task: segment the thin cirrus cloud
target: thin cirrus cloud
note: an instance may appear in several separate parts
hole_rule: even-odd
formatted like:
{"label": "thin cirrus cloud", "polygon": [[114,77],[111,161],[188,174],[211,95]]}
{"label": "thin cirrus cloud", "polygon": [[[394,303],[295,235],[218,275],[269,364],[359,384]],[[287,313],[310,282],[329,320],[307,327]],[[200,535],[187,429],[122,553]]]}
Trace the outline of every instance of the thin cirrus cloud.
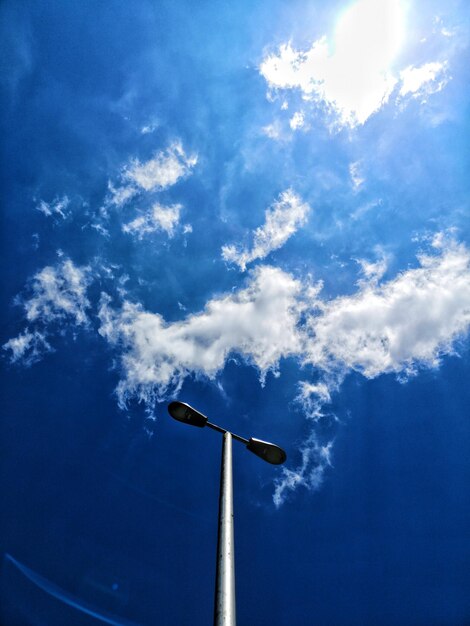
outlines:
{"label": "thin cirrus cloud", "polygon": [[323,482],[326,469],[332,466],[331,455],[332,455],[333,439],[322,444],[313,430],[310,435],[301,447],[301,465],[295,470],[285,467],[282,468],[282,476],[275,479],[275,489],[273,495],[273,502],[278,509],[285,501],[289,494],[297,489],[301,486],[314,491],[319,489]]}
{"label": "thin cirrus cloud", "polygon": [[88,320],[87,309],[91,306],[86,293],[91,280],[88,268],[81,268],[75,265],[70,259],[66,259],[57,266],[46,266],[35,275],[31,283],[32,296],[22,301],[28,322],[42,321],[46,323],[67,318],[77,325],[86,324]]}
{"label": "thin cirrus cloud", "polygon": [[[325,300],[321,295],[322,285],[299,279],[276,267],[260,265],[251,271],[242,289],[212,298],[201,312],[192,314],[179,321],[168,322],[158,313],[146,311],[142,306],[124,299],[119,307],[113,306],[111,297],[103,293],[97,310],[90,303],[86,292],[90,282],[90,269],[77,267],[69,260],[41,270],[33,277],[31,298],[23,301],[28,326],[41,324],[40,328],[27,330],[2,346],[11,352],[11,361],[31,364],[50,348],[45,338],[49,326],[57,322],[62,330],[67,323],[91,329],[86,323],[93,310],[99,321],[99,333],[115,350],[119,358],[121,378],[117,388],[118,401],[123,408],[132,399],[143,401],[151,412],[155,403],[178,390],[187,377],[196,376],[214,380],[230,358],[236,355],[259,370],[261,382],[269,371],[277,371],[283,358],[296,358],[303,367],[297,400],[312,423],[312,432],[302,447],[300,466],[282,470],[275,487],[274,502],[278,507],[297,487],[318,488],[331,461],[333,439],[325,426],[329,418],[324,410],[348,373],[355,371],[370,379],[389,373],[404,378],[417,374],[420,368],[436,368],[444,355],[455,353],[457,340],[467,336],[470,326],[470,251],[463,245],[438,234],[433,240],[431,251],[418,257],[419,265],[402,272],[391,280],[380,282],[384,264],[363,263],[364,278],[358,282],[355,294]],[[311,371],[312,380],[306,380],[307,371]]]}
{"label": "thin cirrus cloud", "polygon": [[313,426],[309,435],[300,448],[301,463],[297,468],[282,467],[281,475],[275,479],[275,489],[273,495],[273,501],[276,507],[281,506],[291,493],[300,487],[314,491],[319,489],[323,482],[326,470],[332,466],[332,454],[334,439],[332,434],[331,421],[335,422],[336,418],[325,413],[325,409],[332,401],[332,392],[338,390],[338,379],[330,378],[324,381],[300,381],[298,385],[299,392],[295,400],[302,408],[307,418],[311,420]]}
{"label": "thin cirrus cloud", "polygon": [[304,112],[300,111],[294,113],[293,117],[290,119],[289,124],[292,130],[297,130],[305,126],[305,117]]}
{"label": "thin cirrus cloud", "polygon": [[25,367],[29,367],[33,364],[41,360],[45,353],[53,351],[44,334],[38,331],[31,332],[27,329],[16,337],[12,338],[3,345],[3,349],[10,352],[10,363],[16,363],[21,362]]}
{"label": "thin cirrus cloud", "polygon": [[349,166],[349,172],[352,185],[354,192],[359,191],[365,182],[365,178],[361,170],[361,161],[354,161]]}
{"label": "thin cirrus cloud", "polygon": [[279,198],[271,207],[266,210],[264,224],[256,229],[253,234],[253,243],[250,248],[231,244],[222,247],[222,256],[224,260],[238,265],[243,272],[248,264],[257,259],[263,259],[271,252],[283,246],[286,241],[305,223],[310,210],[309,204],[303,202],[300,197],[291,188],[280,194]]}
{"label": "thin cirrus cloud", "polygon": [[47,266],[35,274],[29,286],[31,294],[28,298],[17,298],[16,303],[23,307],[27,323],[38,326],[33,331],[27,328],[16,337],[9,340],[3,345],[3,349],[9,352],[11,362],[29,366],[41,359],[44,354],[51,352],[52,348],[47,340],[47,331],[51,324],[56,322],[60,325],[67,324],[82,326],[88,326],[88,310],[91,306],[87,296],[87,290],[92,280],[89,268],[76,266],[69,258],[54,266]]}
{"label": "thin cirrus cloud", "polygon": [[109,181],[108,187],[109,191],[105,206],[113,205],[119,207],[125,204],[139,193],[148,192],[162,191],[174,185],[181,179],[187,176],[196,164],[198,159],[197,155],[187,155],[180,141],[175,141],[164,150],[156,152],[152,158],[144,162],[134,159],[124,166],[121,175],[121,186],[116,186]]}
{"label": "thin cirrus cloud", "polygon": [[131,183],[146,191],[161,190],[165,189],[175,184],[178,180],[186,175],[197,162],[197,156],[186,154],[180,142],[175,142],[164,151],[157,152],[153,158],[143,163],[137,160],[133,160],[130,165],[125,167],[123,177]]}
{"label": "thin cirrus cloud", "polygon": [[36,209],[42,213],[47,217],[50,217],[55,215],[59,215],[62,219],[66,219],[68,217],[69,213],[67,209],[70,203],[69,199],[66,195],[61,198],[57,198],[48,203],[43,200],[42,199],[36,207]]}
{"label": "thin cirrus cloud", "polygon": [[146,235],[161,231],[165,232],[170,237],[174,236],[175,229],[179,222],[181,209],[181,205],[177,204],[169,206],[164,206],[157,202],[153,205],[151,209],[143,214],[138,216],[131,221],[123,225],[122,230],[126,233],[136,236],[140,240]]}
{"label": "thin cirrus cloud", "polygon": [[399,95],[403,97],[424,90],[429,94],[441,90],[446,82],[442,77],[446,63],[432,62],[419,67],[409,66],[398,74],[394,67],[405,38],[405,10],[401,2],[394,0],[358,0],[339,17],[332,41],[325,36],[317,40],[306,51],[296,50],[289,42],[281,45],[277,52],[269,54],[263,59],[259,69],[272,92],[292,90],[299,90],[304,100],[323,104],[328,112],[333,113],[336,127],[354,127],[363,124],[387,102],[397,85],[401,85]]}

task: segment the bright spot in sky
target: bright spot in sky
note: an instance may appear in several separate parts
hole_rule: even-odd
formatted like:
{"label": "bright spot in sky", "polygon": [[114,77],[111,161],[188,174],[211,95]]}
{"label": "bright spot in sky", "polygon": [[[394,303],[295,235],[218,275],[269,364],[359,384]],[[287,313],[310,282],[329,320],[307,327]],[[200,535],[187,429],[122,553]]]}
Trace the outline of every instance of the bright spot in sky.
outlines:
{"label": "bright spot in sky", "polygon": [[279,47],[279,53],[267,56],[259,68],[271,88],[278,89],[301,88],[304,99],[322,101],[338,114],[342,125],[356,126],[363,123],[387,101],[398,80],[393,70],[393,65],[402,47],[405,35],[405,18],[403,6],[398,0],[359,0],[339,16],[332,42],[323,37],[315,41],[307,52],[294,50],[289,42]]}
{"label": "bright spot in sky", "polygon": [[344,118],[355,118],[360,125],[387,100],[397,81],[391,70],[394,62],[403,44],[405,28],[404,12],[401,3],[396,0],[361,0],[345,11],[338,20],[335,32],[333,53],[330,57],[328,70],[324,77],[324,90],[328,100],[334,101],[341,111]]}
{"label": "bright spot in sky", "polygon": [[338,20],[335,33],[336,54],[342,57],[344,63],[354,67],[361,63],[366,63],[368,67],[373,67],[377,70],[388,70],[401,48],[404,37],[404,15],[401,3],[396,0],[361,0],[345,11]]}

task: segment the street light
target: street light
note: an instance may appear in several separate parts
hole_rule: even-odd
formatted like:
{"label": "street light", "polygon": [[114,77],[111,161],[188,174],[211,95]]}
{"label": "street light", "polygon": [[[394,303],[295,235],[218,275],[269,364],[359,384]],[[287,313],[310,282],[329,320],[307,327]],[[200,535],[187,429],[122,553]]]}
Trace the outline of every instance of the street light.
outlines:
{"label": "street light", "polygon": [[286,452],[277,445],[254,438],[246,439],[208,421],[207,417],[189,405],[179,401],[172,401],[168,407],[169,414],[178,421],[201,428],[206,426],[223,434],[219,503],[216,583],[214,611],[214,626],[236,626],[234,556],[232,461],[232,438],[245,444],[248,450],[269,463],[276,465],[282,464],[286,459]]}

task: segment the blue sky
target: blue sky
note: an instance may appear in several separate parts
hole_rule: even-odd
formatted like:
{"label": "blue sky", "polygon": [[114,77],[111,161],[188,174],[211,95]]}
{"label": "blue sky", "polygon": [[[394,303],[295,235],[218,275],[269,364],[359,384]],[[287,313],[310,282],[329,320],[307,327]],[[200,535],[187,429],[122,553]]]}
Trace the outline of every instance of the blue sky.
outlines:
{"label": "blue sky", "polygon": [[104,3],[4,2],[1,7],[2,53],[2,392],[2,608],[7,624],[69,623],[207,624],[212,612],[220,438],[215,433],[184,428],[170,420],[165,406],[176,397],[241,435],[276,441],[288,451],[283,468],[270,467],[234,446],[237,609],[240,624],[465,624],[470,618],[469,392],[470,264],[469,197],[469,12],[465,2],[368,0],[348,2],[112,2]]}

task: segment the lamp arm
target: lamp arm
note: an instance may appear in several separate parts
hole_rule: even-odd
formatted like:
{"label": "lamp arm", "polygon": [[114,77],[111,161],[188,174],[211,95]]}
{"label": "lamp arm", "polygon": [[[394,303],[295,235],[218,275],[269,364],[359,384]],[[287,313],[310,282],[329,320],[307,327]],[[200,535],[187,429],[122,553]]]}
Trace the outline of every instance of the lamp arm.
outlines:
{"label": "lamp arm", "polygon": [[[223,434],[227,432],[231,432],[215,424],[211,423],[208,420],[205,425],[214,430]],[[232,438],[245,444],[246,446],[249,442],[249,440],[238,435],[234,433],[230,433],[232,436]]]}

